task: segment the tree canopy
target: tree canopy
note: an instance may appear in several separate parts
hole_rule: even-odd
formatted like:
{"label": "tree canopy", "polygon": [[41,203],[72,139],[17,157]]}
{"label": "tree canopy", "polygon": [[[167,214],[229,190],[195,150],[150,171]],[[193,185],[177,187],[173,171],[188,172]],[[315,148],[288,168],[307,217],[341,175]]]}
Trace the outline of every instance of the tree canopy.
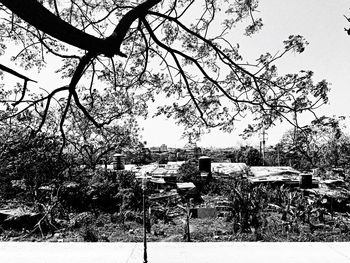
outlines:
{"label": "tree canopy", "polygon": [[[125,119],[118,122],[114,121],[112,124],[106,125],[102,128],[95,127],[90,121],[86,119],[81,111],[75,106],[71,105],[69,112],[69,117],[65,125],[66,131],[65,137],[67,142],[67,146],[74,152],[77,159],[77,163],[82,164],[89,168],[95,169],[97,164],[104,162],[109,163],[112,161],[112,154],[116,152],[120,152],[131,149],[137,148],[139,142],[138,140],[139,136],[138,135],[139,129],[134,118]],[[94,112],[98,111],[98,114],[102,114],[110,110],[107,104],[96,103],[96,107],[93,108]]]}
{"label": "tree canopy", "polygon": [[[247,128],[252,132],[263,126],[270,127],[275,121],[285,120],[298,126],[297,115],[306,111],[312,112],[327,101],[328,84],[325,80],[315,83],[312,78],[314,73],[308,70],[279,76],[275,63],[289,52],[302,53],[308,43],[301,35],[291,35],[283,43],[285,48],[275,54],[265,53],[250,63],[240,54],[239,45],[232,40],[237,39],[234,28],[240,21],[246,23],[245,35],[251,36],[263,27],[262,18],[257,17],[259,5],[258,0],[239,0],[235,1],[219,0],[141,0],[131,1],[109,0],[0,0],[0,54],[6,53],[6,46],[16,47],[18,53],[12,58],[26,68],[36,67],[40,70],[53,56],[59,63],[57,71],[68,83],[58,88],[51,82],[44,87],[47,93],[32,90],[27,83],[32,80],[2,65],[1,69],[23,79],[23,84],[19,84],[10,91],[8,87],[1,87],[0,99],[4,106],[0,116],[2,121],[34,111],[42,120],[31,127],[33,135],[45,126],[50,107],[58,103],[60,118],[59,126],[62,134],[67,133],[63,126],[72,103],[97,127],[101,127],[125,116],[147,114],[147,103],[156,100],[160,94],[171,99],[158,107],[158,113],[174,118],[188,130],[198,130],[215,127],[230,131],[236,122],[251,114],[255,115],[255,122]],[[112,108],[118,109],[115,113],[100,114],[93,110],[96,101],[104,104],[106,96]],[[82,84],[88,87],[81,91]],[[55,101],[63,96],[65,100]]]}
{"label": "tree canopy", "polygon": [[295,167],[305,169],[305,168],[346,166],[348,164],[349,148],[349,136],[344,133],[344,128],[341,122],[346,118],[342,116],[336,117],[329,117],[323,116],[298,130],[290,130],[285,133],[277,147],[280,155],[281,163],[293,165]]}

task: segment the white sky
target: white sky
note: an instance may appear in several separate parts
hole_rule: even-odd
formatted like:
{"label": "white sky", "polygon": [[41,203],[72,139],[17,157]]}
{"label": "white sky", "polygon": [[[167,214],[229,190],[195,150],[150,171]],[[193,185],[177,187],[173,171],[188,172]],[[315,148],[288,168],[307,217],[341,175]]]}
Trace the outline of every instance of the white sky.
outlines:
{"label": "white sky", "polygon": [[[302,69],[315,71],[315,82],[324,79],[331,83],[330,102],[318,111],[318,115],[343,115],[350,116],[350,99],[349,95],[350,71],[350,37],[344,32],[344,27],[350,27],[343,15],[350,16],[350,2],[345,0],[269,0],[260,2],[259,10],[264,24],[262,31],[250,37],[243,36],[243,31],[237,32],[237,37],[232,42],[239,42],[241,51],[246,59],[255,59],[262,53],[269,52],[273,54],[283,48],[283,42],[291,34],[304,36],[310,44],[302,54],[291,54],[283,58],[278,65],[279,73],[295,73]],[[187,141],[180,140],[182,129],[174,124],[173,120],[159,117],[140,122],[144,129],[142,136],[149,146],[158,146],[164,143],[170,146],[182,147]],[[204,135],[198,145],[206,147],[212,146],[217,147],[228,147],[242,144],[259,145],[258,135],[244,142],[238,135],[247,124],[242,122],[236,125],[237,131],[229,134],[214,130],[209,135]],[[283,123],[268,131],[267,145],[275,144],[290,126]],[[311,120],[307,119],[305,124]]]}
{"label": "white sky", "polygon": [[[315,82],[324,79],[331,83],[330,102],[318,111],[318,115],[343,115],[350,116],[350,103],[349,90],[350,76],[349,72],[350,66],[350,37],[344,32],[344,27],[350,27],[343,15],[350,15],[350,1],[342,0],[267,0],[260,2],[259,9],[264,25],[261,31],[251,37],[244,36],[243,27],[237,26],[237,32],[230,41],[240,43],[240,50],[246,60],[251,61],[257,58],[261,54],[267,52],[273,54],[277,51],[283,49],[283,42],[292,34],[299,34],[305,37],[310,44],[302,54],[291,54],[283,58],[277,65],[280,73],[295,73],[302,69],[315,71]],[[140,121],[140,126],[144,128],[141,138],[146,141],[148,146],[159,146],[164,143],[169,146],[178,147],[183,147],[187,140],[181,140],[182,128],[176,125],[172,119],[166,120],[164,116]],[[247,124],[239,121],[236,125],[237,131],[229,134],[213,130],[210,134],[204,135],[198,145],[204,147],[230,147],[242,144],[258,145],[258,136],[247,141],[243,141],[238,135]],[[53,72],[57,65],[48,64],[48,68],[45,69],[35,78],[40,86],[45,87],[45,85],[55,83],[56,87],[67,83],[59,79]],[[284,132],[291,127],[283,123],[268,131],[267,145],[276,144]],[[16,68],[8,59],[11,54],[7,54],[1,58],[0,63]],[[24,70],[17,67],[18,71],[27,75]],[[307,119],[305,124],[311,120]]]}

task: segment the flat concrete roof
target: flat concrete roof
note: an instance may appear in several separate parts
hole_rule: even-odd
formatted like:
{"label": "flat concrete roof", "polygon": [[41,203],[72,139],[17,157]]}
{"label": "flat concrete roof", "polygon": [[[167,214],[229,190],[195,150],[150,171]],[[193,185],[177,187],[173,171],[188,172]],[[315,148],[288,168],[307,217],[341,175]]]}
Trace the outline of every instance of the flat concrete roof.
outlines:
{"label": "flat concrete roof", "polygon": [[233,163],[229,162],[231,163],[212,163],[211,166],[212,172],[215,172],[228,175],[240,174],[245,172],[248,170],[248,166],[244,163]]}
{"label": "flat concrete roof", "polygon": [[251,165],[250,170],[253,175],[253,176],[258,177],[269,176],[287,174],[293,174],[298,175],[301,173],[291,167],[287,166],[252,166]]}
{"label": "flat concrete roof", "polygon": [[[148,263],[211,263],[215,262],[226,263],[231,263],[235,262],[244,263],[279,263],[283,262],[288,263],[331,262],[343,263],[341,262],[350,262],[350,243],[240,243],[236,242],[198,243],[170,243],[161,242],[157,243],[148,243]],[[50,263],[72,262],[77,263],[143,263],[143,243],[58,243],[0,242],[0,256],[1,262]]]}

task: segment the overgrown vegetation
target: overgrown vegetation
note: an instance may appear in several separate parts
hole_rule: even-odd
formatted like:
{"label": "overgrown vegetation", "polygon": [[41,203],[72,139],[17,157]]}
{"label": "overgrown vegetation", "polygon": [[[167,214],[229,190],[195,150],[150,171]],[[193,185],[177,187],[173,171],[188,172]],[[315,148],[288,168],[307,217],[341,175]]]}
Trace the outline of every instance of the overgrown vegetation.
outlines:
{"label": "overgrown vegetation", "polygon": [[31,139],[24,135],[19,137],[14,141],[0,143],[0,159],[1,163],[0,170],[0,177],[2,181],[1,188],[1,196],[9,198],[16,196],[18,194],[25,194],[27,199],[34,201],[40,199],[39,192],[39,187],[52,183],[59,184],[62,180],[63,171],[67,168],[67,164],[64,160],[65,156],[59,155],[60,149],[60,141],[58,137],[41,134]]}
{"label": "overgrown vegetation", "polygon": [[[35,138],[23,136],[9,144],[4,140],[1,145],[2,149],[0,160],[4,165],[0,169],[2,183],[0,193],[2,204],[8,208],[31,207],[36,216],[31,218],[3,223],[2,240],[30,239],[34,238],[54,240],[58,236],[71,240],[90,241],[140,241],[142,236],[142,192],[140,184],[132,172],[107,170],[103,166],[92,169],[75,162],[71,155],[67,153],[60,155],[60,142],[58,138],[43,133]],[[340,201],[328,199],[324,197],[309,196],[298,188],[289,188],[282,185],[253,185],[245,177],[222,178],[214,176],[211,180],[203,180],[198,169],[198,160],[193,159],[184,163],[179,170],[178,182],[194,182],[202,198],[196,198],[191,204],[197,206],[206,205],[206,199],[225,199],[228,207],[223,214],[219,213],[220,218],[210,219],[191,219],[191,225],[195,229],[191,239],[197,241],[233,240],[250,241],[254,240],[277,241],[297,241],[348,240],[350,223],[348,199]],[[147,225],[151,240],[183,241],[185,212],[188,199],[179,199],[166,199],[162,202],[147,200],[147,206],[152,208]],[[158,193],[150,185],[147,194]],[[163,195],[173,195],[174,192],[165,191]],[[252,151],[249,147],[241,151],[247,152]],[[346,183],[350,185],[349,178],[345,176]],[[327,174],[323,173],[323,179],[327,179]],[[115,232],[120,233],[118,238]]]}
{"label": "overgrown vegetation", "polygon": [[[179,179],[184,181],[193,180],[198,187],[202,197],[202,201],[196,200],[192,205],[204,205],[210,199],[226,199],[229,207],[223,215],[219,214],[219,218],[210,218],[204,219],[190,218],[191,232],[191,240],[196,241],[330,241],[334,240],[341,241],[349,240],[350,223],[349,210],[346,205],[336,206],[334,202],[332,207],[321,197],[310,196],[296,188],[291,188],[280,185],[253,185],[247,179],[239,177],[222,179],[214,178],[209,182],[201,181],[196,163],[192,161],[184,164],[180,171],[184,175]],[[40,188],[41,198],[36,211],[41,213],[39,224],[26,227],[22,230],[6,226],[1,235],[2,240],[27,240],[36,239],[79,241],[142,241],[142,190],[133,173],[124,171],[117,172],[113,171],[73,169],[60,175],[60,181],[56,181],[52,188]],[[155,241],[182,241],[184,236],[184,227],[185,211],[178,206],[186,207],[186,200],[173,201],[166,201],[161,207],[149,199],[147,205],[154,208],[149,216],[149,239]],[[24,188],[18,193],[16,201],[20,201],[19,196],[26,196],[28,191]],[[148,194],[155,190],[149,188]],[[7,202],[6,195],[1,196]],[[28,200],[23,198],[20,203]]]}

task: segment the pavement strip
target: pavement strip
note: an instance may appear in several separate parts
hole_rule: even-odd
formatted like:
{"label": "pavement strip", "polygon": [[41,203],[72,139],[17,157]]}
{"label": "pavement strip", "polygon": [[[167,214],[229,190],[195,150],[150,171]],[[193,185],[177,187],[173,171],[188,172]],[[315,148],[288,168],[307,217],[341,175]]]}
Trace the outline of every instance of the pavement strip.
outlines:
{"label": "pavement strip", "polygon": [[[173,263],[177,262],[184,263],[231,263],[235,262],[252,263],[269,263],[280,262],[290,263],[333,262],[339,263],[346,262],[350,263],[350,243],[264,243],[224,242],[192,243],[161,242],[157,243],[148,243],[148,263]],[[67,263],[71,262],[78,263],[143,263],[143,243],[48,243],[10,242],[0,242],[0,262],[51,263]]]}

